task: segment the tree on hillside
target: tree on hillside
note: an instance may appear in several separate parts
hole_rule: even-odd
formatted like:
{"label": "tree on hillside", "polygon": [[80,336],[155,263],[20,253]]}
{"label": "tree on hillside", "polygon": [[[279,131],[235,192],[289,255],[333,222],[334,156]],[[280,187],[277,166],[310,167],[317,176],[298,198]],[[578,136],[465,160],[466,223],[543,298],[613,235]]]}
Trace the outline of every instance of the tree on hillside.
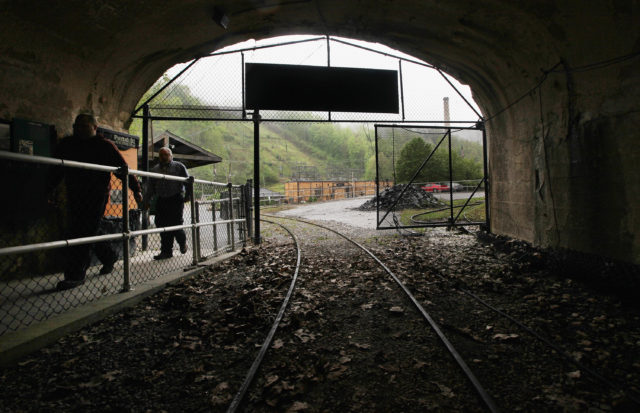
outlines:
{"label": "tree on hillside", "polygon": [[[402,147],[396,166],[397,180],[401,183],[407,183],[412,178],[424,161],[433,151],[433,146],[425,141],[421,138],[416,137]],[[444,180],[448,179],[448,162],[447,153],[439,148],[433,155],[429,161],[422,169],[416,178],[415,182],[420,182]]]}
{"label": "tree on hillside", "polygon": [[[430,155],[433,150],[433,146],[420,138],[414,138],[405,145],[401,149],[398,161],[396,165],[396,170],[398,182],[403,183],[408,182],[416,173],[424,161]],[[449,180],[449,161],[448,157],[449,153],[447,148],[441,145],[425,165],[417,176],[414,182],[422,182],[445,181]],[[463,158],[457,151],[453,151],[451,157],[452,162],[453,180],[481,179],[482,175],[482,168],[480,163],[470,158]]]}

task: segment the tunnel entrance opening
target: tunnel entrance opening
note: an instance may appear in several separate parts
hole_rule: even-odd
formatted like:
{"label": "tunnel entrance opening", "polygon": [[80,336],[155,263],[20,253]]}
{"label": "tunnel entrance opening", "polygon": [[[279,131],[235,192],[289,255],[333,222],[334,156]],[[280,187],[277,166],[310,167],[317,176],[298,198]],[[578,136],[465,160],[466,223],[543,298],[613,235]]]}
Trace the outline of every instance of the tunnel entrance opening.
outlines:
{"label": "tunnel entrance opening", "polygon": [[[298,203],[361,196],[372,196],[380,192],[381,180],[377,173],[377,139],[374,135],[374,125],[405,125],[439,127],[474,128],[482,117],[470,96],[470,91],[437,67],[381,45],[329,36],[286,36],[288,37],[247,42],[229,47],[171,69],[145,95],[133,114],[134,122],[130,131],[143,135],[141,169],[148,168],[148,159],[154,159],[148,144],[156,133],[167,130],[221,155],[224,162],[202,170],[195,170],[194,174],[200,178],[236,182],[254,178],[255,240],[259,242],[259,208],[262,195],[261,186],[267,186],[284,196],[267,196],[267,201]],[[245,66],[249,63],[267,63],[395,70],[398,74],[398,113],[378,113],[315,111],[267,110],[251,111],[246,102]],[[473,136],[469,142],[482,148],[482,139]],[[397,183],[396,179],[383,183],[382,187]],[[302,172],[316,170],[313,176]],[[481,166],[485,159],[477,159]]]}

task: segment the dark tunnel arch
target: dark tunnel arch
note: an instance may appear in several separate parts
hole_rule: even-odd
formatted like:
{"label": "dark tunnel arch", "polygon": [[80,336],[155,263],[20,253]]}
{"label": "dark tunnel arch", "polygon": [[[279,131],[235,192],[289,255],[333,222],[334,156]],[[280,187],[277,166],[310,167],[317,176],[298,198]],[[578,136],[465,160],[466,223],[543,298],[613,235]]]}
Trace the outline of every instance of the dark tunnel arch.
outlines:
{"label": "dark tunnel arch", "polygon": [[[492,187],[493,231],[547,246],[566,248],[640,263],[640,211],[634,207],[640,200],[637,135],[639,120],[640,69],[637,57],[640,34],[637,4],[610,0],[585,4],[579,0],[514,2],[491,0],[480,5],[469,1],[349,2],[334,0],[298,1],[220,1],[216,5],[226,11],[231,19],[227,31],[212,21],[213,4],[203,0],[179,2],[130,2],[123,0],[52,3],[43,0],[26,3],[2,0],[0,46],[0,118],[20,117],[56,124],[60,134],[66,133],[76,112],[89,110],[97,114],[106,126],[125,130],[138,99],[169,66],[242,40],[298,33],[327,34],[381,43],[434,64],[472,87],[475,100],[488,118],[500,113],[487,123]],[[594,204],[593,184],[601,189]]]}

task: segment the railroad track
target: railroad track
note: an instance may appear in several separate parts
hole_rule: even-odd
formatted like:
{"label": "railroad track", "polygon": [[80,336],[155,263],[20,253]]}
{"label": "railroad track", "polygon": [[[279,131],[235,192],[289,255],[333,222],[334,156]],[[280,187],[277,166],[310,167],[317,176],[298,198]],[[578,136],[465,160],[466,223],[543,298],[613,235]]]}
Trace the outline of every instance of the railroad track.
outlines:
{"label": "railroad track", "polygon": [[[315,223],[293,218],[273,217],[274,218],[291,220],[328,231],[342,238],[356,247],[365,254],[394,281],[397,287],[411,303],[450,354],[475,391],[479,400],[487,411],[496,412],[499,408],[467,363],[456,349],[435,320],[427,311],[406,285],[370,250],[347,236],[331,228]],[[640,400],[635,393],[625,388],[624,384],[607,379],[594,370],[576,360],[559,346],[514,318],[489,304],[472,292],[460,285],[452,282],[435,269],[434,274],[440,282],[458,291],[474,300],[482,306],[513,323],[536,340],[545,345],[561,356],[568,363],[577,367],[593,379],[610,388],[623,391],[632,402],[640,407]],[[257,356],[227,411],[235,412],[241,405],[257,375],[268,349],[272,346],[278,326],[284,315],[296,285],[301,266],[301,247],[292,230],[281,224],[274,221],[263,220],[267,223],[281,227],[293,238],[298,254],[295,272],[283,303],[273,324]]]}
{"label": "railroad track", "polygon": [[[474,374],[471,369],[433,318],[418,301],[411,292],[389,268],[374,254],[364,246],[345,235],[331,228],[319,224],[292,218],[285,218],[324,229],[333,233],[344,239],[358,248],[378,264],[396,284],[435,333],[443,345],[455,361],[475,390],[478,396],[489,412],[498,412],[499,408]],[[254,380],[267,351],[271,347],[276,332],[288,305],[297,281],[301,263],[301,248],[293,232],[284,225],[268,220],[262,220],[268,223],[279,226],[289,233],[293,239],[298,253],[295,272],[285,298],[273,324],[242,384],[229,406],[227,412],[236,412],[241,405],[251,384]]]}

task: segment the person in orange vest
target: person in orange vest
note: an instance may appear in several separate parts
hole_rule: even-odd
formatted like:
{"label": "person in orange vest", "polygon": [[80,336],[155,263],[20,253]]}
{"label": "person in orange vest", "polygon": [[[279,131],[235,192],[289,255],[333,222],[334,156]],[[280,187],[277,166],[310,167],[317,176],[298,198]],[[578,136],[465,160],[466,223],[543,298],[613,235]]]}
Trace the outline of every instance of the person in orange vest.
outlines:
{"label": "person in orange vest", "polygon": [[[49,185],[54,188],[64,176],[67,189],[67,200],[66,205],[68,226],[66,230],[66,239],[82,238],[96,235],[110,195],[111,173],[68,167],[58,169],[53,175]],[[55,156],[67,160],[119,167],[127,166],[126,162],[114,143],[97,134],[98,125],[95,117],[89,114],[78,114],[73,125],[73,135],[66,137],[58,144]],[[110,273],[117,258],[115,252],[107,246],[105,242],[68,247],[64,267],[64,279],[57,284],[57,290],[66,290],[82,285],[85,281],[86,271],[90,263],[91,246],[103,265],[100,274]],[[130,176],[129,185],[137,202],[142,203],[142,190],[136,177]]]}

